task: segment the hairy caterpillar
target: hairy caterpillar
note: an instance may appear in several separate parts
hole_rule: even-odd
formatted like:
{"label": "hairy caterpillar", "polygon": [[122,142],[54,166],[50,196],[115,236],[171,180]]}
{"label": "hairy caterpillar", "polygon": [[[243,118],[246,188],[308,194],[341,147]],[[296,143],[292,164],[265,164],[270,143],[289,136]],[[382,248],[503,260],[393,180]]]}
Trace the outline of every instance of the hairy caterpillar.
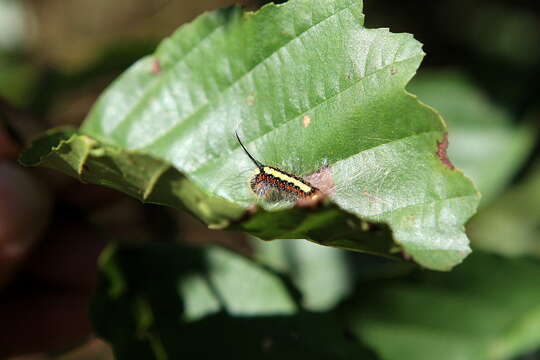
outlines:
{"label": "hairy caterpillar", "polygon": [[288,201],[298,201],[314,199],[320,196],[321,192],[318,188],[314,186],[304,179],[274,167],[265,165],[258,161],[249,153],[239,137],[237,132],[235,132],[237,140],[246,154],[257,167],[257,172],[250,181],[251,188],[255,194],[269,202],[275,202],[283,200]]}

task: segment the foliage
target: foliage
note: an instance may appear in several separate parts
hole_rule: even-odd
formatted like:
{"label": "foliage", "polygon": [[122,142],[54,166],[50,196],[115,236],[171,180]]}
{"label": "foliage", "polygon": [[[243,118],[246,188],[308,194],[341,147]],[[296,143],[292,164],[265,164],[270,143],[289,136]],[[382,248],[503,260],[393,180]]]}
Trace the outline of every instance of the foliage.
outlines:
{"label": "foliage", "polygon": [[[213,228],[223,229],[233,225],[265,239],[286,238],[304,238],[327,245],[391,255],[402,252],[427,268],[448,271],[470,252],[463,225],[476,209],[478,194],[470,181],[450,163],[446,155],[446,128],[438,114],[404,91],[404,86],[414,74],[423,56],[420,44],[407,34],[394,34],[385,29],[365,29],[360,0],[319,1],[315,0],[295,0],[281,6],[269,5],[254,13],[244,13],[236,7],[203,15],[162,42],[154,54],[141,59],[113,84],[96,104],[78,133],[55,132],[39,141],[49,144],[48,148],[36,145],[22,157],[23,164],[55,167],[84,181],[113,187],[145,201],[186,209]],[[254,213],[248,209],[258,201],[247,185],[253,165],[243,152],[232,134],[239,132],[252,151],[263,162],[299,175],[322,172],[324,186],[328,187],[328,200],[315,211],[301,207],[274,212],[264,204]],[[365,221],[387,225],[373,235],[362,230]]]}
{"label": "foliage", "polygon": [[481,192],[484,204],[494,199],[508,183],[517,170],[523,163],[531,149],[536,136],[533,126],[529,123],[519,126],[512,124],[510,117],[504,110],[493,105],[484,93],[460,72],[446,70],[427,72],[418,77],[412,82],[410,89],[423,101],[440,111],[449,125],[449,157],[469,176],[473,179]]}
{"label": "foliage", "polygon": [[[156,359],[168,359],[186,356],[218,356],[222,354],[237,354],[239,358],[292,359],[307,355],[315,359],[348,359],[352,356],[375,360],[374,355],[367,349],[348,340],[336,313],[314,313],[303,310],[298,299],[299,293],[287,278],[257,263],[229,251],[218,248],[211,248],[200,251],[185,249],[173,244],[154,244],[140,247],[110,247],[102,257],[102,278],[101,287],[92,309],[96,329],[99,335],[110,341],[114,346],[118,360],[135,358]],[[205,339],[212,339],[212,345],[208,346]]]}
{"label": "foliage", "polygon": [[[538,133],[539,47],[535,30],[540,24],[540,16],[527,7],[498,0],[483,4],[461,0],[419,2],[342,0],[291,0],[281,5],[268,4],[253,13],[232,7],[203,14],[159,43],[149,40],[118,38],[78,68],[48,63],[21,44],[33,18],[19,2],[0,0],[0,17],[11,17],[0,25],[0,156],[4,136],[26,141],[36,128],[65,123],[36,137],[19,159],[23,165],[52,167],[83,182],[113,188],[146,204],[114,199],[102,209],[70,202],[73,191],[58,184],[70,182],[55,175],[46,178],[57,190],[54,229],[69,239],[63,220],[75,219],[86,225],[79,230],[98,241],[112,240],[98,261],[98,285],[89,312],[96,335],[110,343],[117,359],[168,359],[233,355],[240,358],[389,359],[536,360],[540,346],[540,278]],[[272,203],[256,197],[248,185],[256,169],[235,140],[236,130],[252,154],[263,163],[306,178],[327,193],[321,201]],[[61,271],[84,283],[76,264]],[[80,196],[93,197],[93,190],[76,190]],[[190,223],[186,212],[202,223],[202,228]],[[32,119],[42,122],[25,133]],[[89,102],[101,94],[88,113]],[[38,249],[52,251],[48,242]],[[144,215],[130,218],[134,209]],[[233,231],[247,233],[247,241]],[[80,262],[75,253],[69,264]],[[98,227],[102,238],[91,232]],[[117,77],[104,91],[100,88]],[[12,287],[0,289],[9,295]]]}
{"label": "foliage", "polygon": [[540,288],[536,285],[540,274],[540,264],[530,260],[507,260],[479,252],[452,273],[444,276],[433,273],[421,273],[406,279],[377,283],[375,288],[355,302],[351,321],[354,331],[367,345],[372,346],[383,359],[410,359],[419,360],[436,358],[445,360],[462,359],[487,360],[508,359],[536,348],[540,342]]}

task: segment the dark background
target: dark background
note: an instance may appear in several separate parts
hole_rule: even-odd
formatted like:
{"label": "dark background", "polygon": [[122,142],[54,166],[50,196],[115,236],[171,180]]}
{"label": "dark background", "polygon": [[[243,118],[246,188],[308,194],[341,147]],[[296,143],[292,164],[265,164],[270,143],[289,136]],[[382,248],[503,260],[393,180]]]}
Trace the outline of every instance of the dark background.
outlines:
{"label": "dark background", "polygon": [[[91,327],[87,318],[87,306],[95,285],[96,258],[106,242],[96,225],[110,237],[119,234],[134,241],[152,241],[173,238],[178,231],[191,243],[217,242],[241,252],[249,253],[249,247],[242,235],[231,233],[211,233],[190,218],[161,208],[141,205],[132,199],[106,189],[80,184],[59,174],[40,169],[23,170],[16,162],[17,155],[32,137],[41,131],[54,126],[80,123],[96,98],[107,85],[133,62],[152,51],[160,40],[182,24],[198,16],[201,12],[231,5],[233,1],[203,0],[194,2],[179,0],[36,0],[16,1],[0,0],[0,340],[0,357],[77,348],[60,359],[111,359],[107,345],[91,337]],[[536,1],[499,1],[463,0],[429,1],[366,0],[364,8],[367,28],[390,27],[391,31],[412,33],[423,45],[427,55],[419,72],[437,68],[459,69],[477,84],[493,103],[505,109],[516,124],[525,121],[538,122],[538,117],[528,117],[540,110],[540,4]],[[516,183],[538,160],[540,147],[538,142],[511,182]],[[245,0],[243,5],[254,10],[265,2]],[[24,359],[43,359],[40,354]]]}

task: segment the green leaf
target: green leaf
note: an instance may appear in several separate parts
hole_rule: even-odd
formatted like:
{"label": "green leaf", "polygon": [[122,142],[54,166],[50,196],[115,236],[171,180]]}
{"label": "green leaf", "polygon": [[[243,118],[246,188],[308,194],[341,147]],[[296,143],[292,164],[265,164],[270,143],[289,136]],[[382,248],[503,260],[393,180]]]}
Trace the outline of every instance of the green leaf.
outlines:
{"label": "green leaf", "polygon": [[535,256],[540,257],[540,164],[536,164],[532,171],[520,182],[487,207],[474,218],[469,227],[470,233],[474,246],[484,250],[508,256]]}
{"label": "green leaf", "polygon": [[[248,231],[262,239],[303,238],[327,245],[388,255],[403,252],[425,267],[448,271],[471,251],[462,226],[476,210],[478,195],[470,181],[447,161],[445,150],[446,127],[437,113],[420,103],[403,89],[418,67],[424,54],[419,43],[409,34],[393,34],[387,29],[367,29],[363,27],[362,1],[356,0],[293,0],[283,5],[271,4],[254,13],[244,13],[236,7],[205,14],[164,40],[154,54],[138,61],[105,92],[88,116],[79,134],[61,141],[46,152],[28,150],[41,160],[24,164],[58,167],[50,160],[79,156],[70,172],[83,180],[112,186],[146,201],[186,208],[214,228],[231,227]],[[262,162],[302,177],[322,169],[317,186],[328,186],[327,199],[316,211],[300,207],[283,209],[265,203],[254,213],[252,207],[258,201],[248,184],[255,168],[234,138],[236,129],[254,156]],[[367,222],[384,224],[371,227]]]}
{"label": "green leaf", "polygon": [[326,248],[307,242],[298,240],[294,241],[283,241],[262,242],[258,241],[253,242],[256,259],[281,272],[287,274],[302,293],[302,307],[311,311],[327,311],[332,309],[351,292],[352,280],[344,250]]}
{"label": "green leaf", "polygon": [[512,123],[510,115],[501,108],[491,103],[487,97],[480,89],[476,88],[466,76],[456,71],[428,71],[415,78],[409,87],[422,101],[436,108],[443,115],[449,126],[449,144],[448,153],[453,162],[462,169],[474,180],[482,194],[483,205],[494,199],[499,194],[512,178],[530,153],[536,137],[536,133],[529,124],[516,126]]}
{"label": "green leaf", "polygon": [[314,359],[348,359],[352,356],[364,359],[376,359],[367,349],[346,339],[344,329],[334,313],[308,313],[300,310],[296,305],[297,292],[285,278],[246,258],[219,248],[197,250],[164,243],[131,247],[111,246],[100,257],[100,274],[98,291],[92,306],[92,317],[97,334],[112,343],[116,359],[178,359],[186,356],[206,358],[226,354],[237,354],[240,358],[293,359],[308,355]]}
{"label": "green leaf", "polygon": [[504,360],[531,351],[540,345],[540,288],[537,283],[540,276],[540,263],[528,260],[509,260],[476,252],[468,261],[449,274],[431,273],[424,272],[408,279],[379,283],[372,288],[367,283],[362,286],[361,299],[349,307],[351,323],[354,332],[366,345],[371,346],[383,359],[416,360],[430,359],[451,360]]}
{"label": "green leaf", "polygon": [[108,146],[104,146],[88,136],[79,135],[71,128],[61,128],[50,131],[44,136],[33,142],[32,148],[21,155],[20,160],[23,164],[38,164],[60,170],[67,174],[78,178],[82,181],[111,187],[128,194],[145,202],[161,204],[188,210],[207,223],[217,228],[222,227],[224,223],[228,225],[225,219],[239,217],[244,211],[241,207],[202,192],[198,187],[188,180],[171,165],[152,156]]}

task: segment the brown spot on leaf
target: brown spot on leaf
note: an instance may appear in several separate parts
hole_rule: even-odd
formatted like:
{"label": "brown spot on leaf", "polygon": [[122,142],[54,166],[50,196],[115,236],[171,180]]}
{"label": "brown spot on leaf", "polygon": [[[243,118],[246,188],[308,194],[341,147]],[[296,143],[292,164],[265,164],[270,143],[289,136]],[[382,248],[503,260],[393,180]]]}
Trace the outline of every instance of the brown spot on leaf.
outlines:
{"label": "brown spot on leaf", "polygon": [[398,70],[394,68],[393,67],[390,71],[390,73],[392,76],[398,73]]}
{"label": "brown spot on leaf", "polygon": [[311,121],[311,117],[308,115],[304,115],[303,120],[303,124],[304,128],[306,128],[310,125]]}
{"label": "brown spot on leaf", "polygon": [[156,57],[152,63],[152,65],[151,70],[152,74],[160,74],[161,70],[161,66],[159,58]]}
{"label": "brown spot on leaf", "polygon": [[450,169],[454,169],[455,167],[449,159],[447,153],[448,143],[449,145],[448,138],[448,134],[446,131],[445,133],[442,141],[438,141],[437,144],[437,155],[443,164]]}

